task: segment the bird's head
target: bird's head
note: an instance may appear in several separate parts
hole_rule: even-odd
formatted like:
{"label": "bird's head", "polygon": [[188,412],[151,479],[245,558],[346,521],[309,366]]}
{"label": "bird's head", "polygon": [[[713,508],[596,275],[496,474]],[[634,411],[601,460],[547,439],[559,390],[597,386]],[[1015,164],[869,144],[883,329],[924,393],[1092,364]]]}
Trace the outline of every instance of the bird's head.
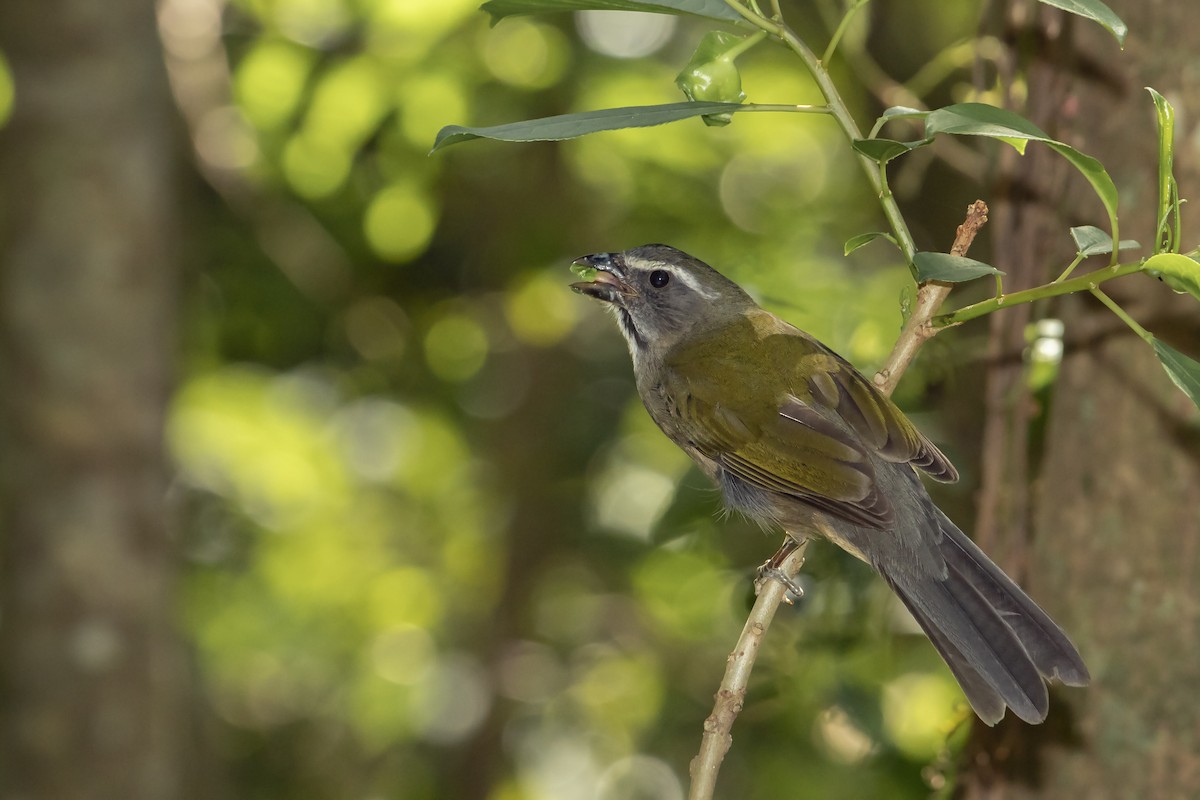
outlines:
{"label": "bird's head", "polygon": [[593,254],[577,259],[573,264],[596,271],[591,280],[571,284],[574,290],[610,304],[635,358],[647,352],[664,353],[688,337],[725,325],[755,306],[754,301],[737,285],[703,262],[675,248],[660,244],[649,244],[622,252]]}

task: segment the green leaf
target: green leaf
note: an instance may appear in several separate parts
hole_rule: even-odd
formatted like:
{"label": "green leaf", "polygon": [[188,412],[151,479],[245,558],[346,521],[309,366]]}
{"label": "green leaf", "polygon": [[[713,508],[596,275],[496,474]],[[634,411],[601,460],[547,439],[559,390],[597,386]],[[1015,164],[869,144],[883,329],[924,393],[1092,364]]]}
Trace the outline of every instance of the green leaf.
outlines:
{"label": "green leaf", "polygon": [[1119,238],[1119,225],[1117,217],[1118,191],[1112,179],[1098,160],[1060,142],[1047,139],[1046,144],[1065,158],[1086,178],[1101,201],[1109,217],[1111,231],[1114,238]]}
{"label": "green leaf", "polygon": [[885,110],[877,119],[872,128],[868,137],[872,139],[877,137],[879,133],[887,122],[893,119],[904,118],[923,118],[927,116],[929,112],[909,107],[901,106],[892,106]]}
{"label": "green leaf", "polygon": [[431,153],[455,143],[480,138],[511,142],[554,141],[569,139],[596,132],[638,127],[649,127],[708,114],[732,113],[742,108],[739,104],[718,102],[700,103],[681,102],[661,105],[616,108],[561,115],[488,127],[476,128],[453,125],[443,127],[437,135]]}
{"label": "green leaf", "polygon": [[1173,253],[1161,253],[1148,258],[1143,267],[1144,271],[1150,275],[1159,278],[1177,293],[1188,293],[1200,300],[1200,263],[1187,256]]}
{"label": "green leaf", "polygon": [[889,233],[878,231],[873,231],[856,235],[847,240],[844,245],[844,255],[848,255],[874,240],[882,238],[892,242],[893,245],[899,246],[895,239]]}
{"label": "green leaf", "polygon": [[902,106],[892,106],[885,110],[879,117],[880,120],[889,120],[895,118],[914,118],[926,116],[929,112],[910,107]]}
{"label": "green leaf", "polygon": [[491,15],[493,24],[506,17],[520,15],[591,10],[616,10],[674,14],[688,14],[728,22],[744,23],[743,18],[722,0],[490,0],[481,7]]}
{"label": "green leaf", "polygon": [[872,138],[855,140],[851,143],[855,150],[880,163],[885,164],[892,159],[928,143],[923,141],[919,142],[907,143],[889,139]]}
{"label": "green leaf", "polygon": [[921,251],[915,254],[913,260],[917,270],[917,282],[921,283],[933,280],[947,282],[963,282],[987,275],[1005,274],[992,266],[969,258],[942,253]]}
{"label": "green leaf", "polygon": [[[1104,231],[1094,226],[1087,225],[1070,228],[1070,234],[1076,245],[1077,253],[1084,257],[1112,253],[1112,238]],[[1118,246],[1119,250],[1135,249],[1141,246],[1136,240],[1122,240]]]}
{"label": "green leaf", "polygon": [[1122,48],[1128,31],[1127,25],[1109,7],[1099,0],[1040,0],[1042,3],[1097,22],[1112,33]]}
{"label": "green leaf", "polygon": [[1090,183],[1102,202],[1109,217],[1113,237],[1118,239],[1118,223],[1117,216],[1118,194],[1115,184],[1098,160],[1050,137],[1034,124],[1012,112],[985,104],[963,103],[931,111],[926,119],[926,135],[931,137],[939,133],[958,135],[975,135],[1004,140],[1015,146],[1017,141],[1026,140],[1043,142],[1069,161]]}
{"label": "green leaf", "polygon": [[1164,343],[1157,338],[1153,338],[1152,345],[1159,359],[1167,373],[1178,388],[1183,392],[1200,408],[1200,364],[1194,360]]}
{"label": "green leaf", "polygon": [[1172,251],[1177,252],[1179,248],[1179,231],[1171,229],[1172,213],[1178,225],[1178,191],[1173,172],[1175,113],[1173,106],[1159,93],[1151,87],[1146,87],[1152,97],[1156,110],[1158,141],[1158,192],[1157,226],[1155,252]]}
{"label": "green leaf", "polygon": [[931,137],[939,133],[957,135],[975,135],[1001,139],[1053,141],[1048,135],[1031,122],[1013,112],[990,105],[978,103],[964,103],[949,106],[931,111],[926,118],[926,134]]}

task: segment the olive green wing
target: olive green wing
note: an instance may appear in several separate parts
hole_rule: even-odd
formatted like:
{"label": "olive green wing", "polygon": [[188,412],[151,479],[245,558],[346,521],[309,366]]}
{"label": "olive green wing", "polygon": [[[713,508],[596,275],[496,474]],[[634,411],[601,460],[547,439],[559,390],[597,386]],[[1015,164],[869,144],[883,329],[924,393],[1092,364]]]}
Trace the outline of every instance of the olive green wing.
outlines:
{"label": "olive green wing", "polygon": [[[855,524],[875,528],[888,528],[894,520],[893,508],[877,487],[876,474],[881,462],[910,463],[940,480],[955,480],[958,475],[946,457],[916,429],[900,410],[849,364],[815,340],[788,326],[787,330],[759,338],[753,359],[723,360],[688,370],[690,375],[722,376],[718,379],[689,379],[681,389],[680,417],[694,446],[728,473],[756,488],[788,495]],[[764,376],[753,374],[755,365],[784,373],[772,382],[780,389],[769,403],[758,402],[736,386],[751,381],[761,385]],[[744,403],[730,402],[731,398],[744,398]]]}

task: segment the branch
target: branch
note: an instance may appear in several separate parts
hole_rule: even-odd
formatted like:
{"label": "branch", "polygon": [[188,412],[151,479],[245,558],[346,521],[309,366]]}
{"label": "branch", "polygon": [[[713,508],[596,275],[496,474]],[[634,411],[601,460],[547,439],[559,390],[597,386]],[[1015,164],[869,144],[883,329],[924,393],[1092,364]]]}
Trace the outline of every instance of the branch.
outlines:
{"label": "branch", "polygon": [[[758,596],[736,645],[728,659],[726,671],[716,694],[713,711],[705,721],[700,750],[690,765],[691,783],[688,800],[712,800],[720,766],[732,743],[732,726],[743,705],[751,672],[767,630],[780,604],[785,601],[787,587],[782,580],[767,580],[762,583]],[[927,283],[920,288],[916,304],[885,366],[875,378],[875,385],[889,396],[922,344],[938,332],[929,322],[951,288],[951,284]],[[964,223],[958,227],[951,254],[964,256],[978,231],[987,220],[987,205],[977,200],[968,209]],[[794,579],[802,567],[808,541],[806,537],[776,567],[790,580]]]}
{"label": "branch", "polygon": [[[932,325],[931,320],[951,290],[953,284],[933,281],[921,285],[918,291],[916,302],[887,363],[874,377],[874,383],[884,394],[889,395],[893,392],[901,376],[911,363],[920,347],[941,329]],[[951,255],[964,256],[981,227],[986,223],[988,210],[986,204],[980,199],[968,207],[966,219],[957,229],[955,241],[950,251]]]}

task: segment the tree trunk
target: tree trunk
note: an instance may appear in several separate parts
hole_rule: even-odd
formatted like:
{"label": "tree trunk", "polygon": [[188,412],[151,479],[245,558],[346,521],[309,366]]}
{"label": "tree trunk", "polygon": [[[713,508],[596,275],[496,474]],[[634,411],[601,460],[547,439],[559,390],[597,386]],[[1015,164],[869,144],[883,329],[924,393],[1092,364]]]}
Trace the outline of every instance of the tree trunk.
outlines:
{"label": "tree trunk", "polygon": [[[1200,796],[1200,735],[1193,698],[1200,681],[1200,453],[1195,406],[1171,384],[1149,348],[1089,295],[1059,301],[1050,313],[1066,323],[1066,352],[1050,400],[1043,451],[1034,451],[1025,564],[1030,592],[1067,628],[1093,672],[1091,688],[1063,691],[1046,725],[1036,730],[1016,723],[977,733],[969,749],[959,794],[973,798],[1187,798]],[[1059,34],[1074,39],[1073,56],[1053,63],[1069,81],[1049,130],[1102,161],[1122,193],[1122,236],[1140,239],[1144,256],[1153,240],[1156,148],[1153,105],[1142,87],[1152,85],[1174,102],[1179,112],[1177,171],[1184,198],[1200,193],[1200,175],[1185,143],[1194,141],[1200,86],[1189,78],[1200,21],[1191,2],[1111,2],[1131,30],[1123,54],[1099,27],[1053,13]],[[1166,288],[1138,275],[1104,287],[1147,328],[1195,357],[1200,355],[1200,328],[1194,300],[1175,298]],[[1061,201],[1032,198],[1036,211],[1062,228],[1104,218],[1085,184],[1076,175]],[[1185,205],[1185,235],[1184,248],[1195,245],[1196,210]],[[992,509],[991,527],[1004,532],[1009,524],[1003,502]],[[1026,432],[1011,425],[999,440],[1030,440]],[[1004,494],[1021,494],[1021,487],[1005,485]],[[1019,402],[1033,403],[1024,389]]]}
{"label": "tree trunk", "polygon": [[162,433],[174,358],[177,284],[174,125],[150,0],[115,0],[103,3],[11,0],[0,4],[0,45],[17,85],[14,115],[0,134],[0,532],[3,537],[0,637],[0,798],[110,798],[169,800],[181,796],[183,677],[181,645],[173,629],[176,563],[165,500],[168,477]]}

